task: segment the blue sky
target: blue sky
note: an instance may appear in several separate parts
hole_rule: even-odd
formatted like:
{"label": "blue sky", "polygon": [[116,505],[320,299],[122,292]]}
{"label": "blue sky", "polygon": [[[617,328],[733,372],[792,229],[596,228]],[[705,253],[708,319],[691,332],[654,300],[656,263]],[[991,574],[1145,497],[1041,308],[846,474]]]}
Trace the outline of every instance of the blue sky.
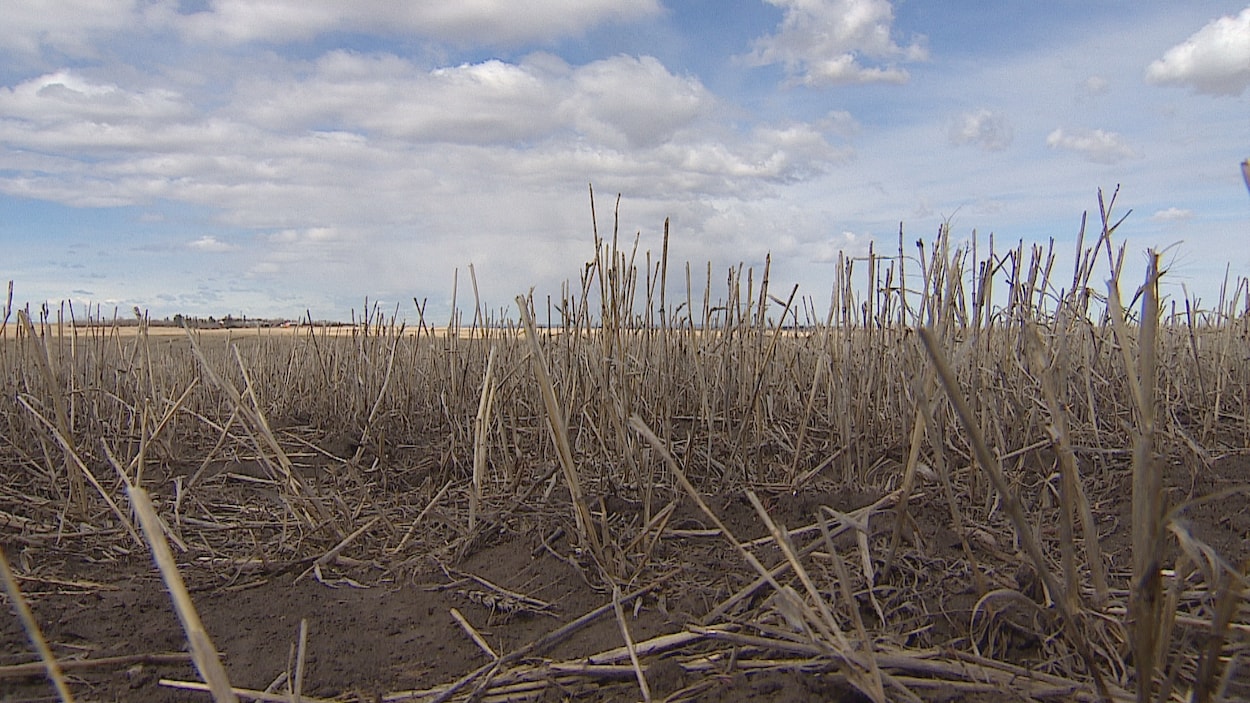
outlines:
{"label": "blue sky", "polygon": [[1147,247],[1167,248],[1165,292],[1213,302],[1227,266],[1234,276],[1250,276],[1250,201],[1237,164],[1250,155],[1250,7],[1241,2],[939,2],[868,0],[556,0],[395,3],[388,0],[0,1],[0,239],[4,278],[15,280],[15,302],[148,309],[152,314],[347,317],[368,299],[412,317],[411,298],[426,299],[441,320],[460,269],[460,301],[471,300],[467,265],[473,264],[484,306],[508,310],[518,292],[557,293],[593,254],[587,184],[595,184],[601,232],[611,229],[611,203],[621,193],[621,230],[658,252],[664,217],[672,217],[671,258],[721,273],[740,262],[757,267],[771,254],[774,286],[827,301],[838,252],[894,251],[900,222],[910,239],[931,237],[948,217],[959,241],[994,234],[998,247],[1054,239],[1069,258],[1083,210],[1096,210],[1096,189],[1121,187],[1120,211],[1134,210],[1120,232],[1138,266]]}

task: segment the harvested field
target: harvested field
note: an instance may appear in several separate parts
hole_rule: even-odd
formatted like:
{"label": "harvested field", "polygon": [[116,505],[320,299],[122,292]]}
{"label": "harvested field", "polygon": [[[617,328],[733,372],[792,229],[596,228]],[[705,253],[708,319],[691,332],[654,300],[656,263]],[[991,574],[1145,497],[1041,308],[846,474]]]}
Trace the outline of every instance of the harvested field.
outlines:
{"label": "harvested field", "polygon": [[0,364],[4,397],[0,537],[10,574],[0,626],[0,695],[4,700],[285,701],[734,701],[1240,700],[1250,696],[1245,566],[1250,555],[1250,315],[1244,278],[1211,308],[1159,299],[1157,266],[1142,285],[1118,280],[1123,254],[1107,215],[1071,279],[1061,278],[1047,249],[973,252],[939,241],[838,266],[829,305],[769,288],[769,272],[736,271],[669,290],[668,261],[596,238],[596,256],[577,288],[552,303],[519,297],[513,318],[474,309],[436,330],[423,316],[409,328],[375,309],[350,330],[191,332],[176,338],[96,326],[81,329],[46,313],[6,310]]}

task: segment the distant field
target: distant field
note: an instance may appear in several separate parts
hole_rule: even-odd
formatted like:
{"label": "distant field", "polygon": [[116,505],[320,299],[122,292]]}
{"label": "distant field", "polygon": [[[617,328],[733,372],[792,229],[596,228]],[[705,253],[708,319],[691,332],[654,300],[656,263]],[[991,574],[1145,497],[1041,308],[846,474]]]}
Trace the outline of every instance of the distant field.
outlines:
{"label": "distant field", "polygon": [[[191,330],[194,335],[209,339],[252,336],[294,336],[314,332],[318,335],[347,336],[361,333],[364,327],[345,324],[308,326],[304,325],[255,327],[198,327]],[[37,329],[46,334],[69,337],[76,334],[81,337],[117,335],[123,337],[138,337],[143,329],[137,324],[114,325],[110,324],[58,324],[54,322],[44,326],[35,325]],[[150,325],[145,329],[148,336],[157,338],[186,337],[186,331],[180,327],[169,325]],[[424,332],[417,329],[405,328],[404,335],[429,334],[444,337],[449,333],[446,327],[427,328]],[[17,336],[19,325],[12,319],[4,328],[3,338],[10,339]],[[467,338],[472,334],[471,330],[461,328],[459,336]]]}

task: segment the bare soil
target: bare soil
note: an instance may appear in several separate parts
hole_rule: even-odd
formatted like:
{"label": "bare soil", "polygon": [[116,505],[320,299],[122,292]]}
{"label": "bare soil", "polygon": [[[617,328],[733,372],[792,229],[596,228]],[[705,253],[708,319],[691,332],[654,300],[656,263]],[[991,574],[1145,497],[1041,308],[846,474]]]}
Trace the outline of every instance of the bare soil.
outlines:
{"label": "bare soil", "polygon": [[[501,523],[457,551],[437,508],[430,515],[430,535],[420,534],[397,554],[394,539],[363,540],[344,549],[342,559],[315,566],[316,550],[277,554],[238,541],[268,539],[241,528],[224,535],[183,525],[188,549],[177,557],[205,627],[220,651],[233,686],[262,691],[293,669],[301,620],[308,624],[302,687],[306,697],[355,701],[406,700],[400,694],[450,684],[491,662],[491,657],[452,616],[457,611],[494,653],[505,656],[614,601],[612,593],[580,550],[562,535],[573,528],[570,506],[557,492],[543,502],[537,489],[532,508],[496,511]],[[0,517],[0,538],[37,620],[58,659],[88,663],[66,671],[78,701],[208,701],[210,694],[162,685],[160,680],[199,681],[185,654],[186,640],[165,588],[146,552],[115,533],[76,533],[71,525],[59,539]],[[902,646],[967,648],[970,641],[1003,660],[1031,667],[1044,657],[1043,624],[1008,609],[991,626],[973,616],[979,593],[974,574],[1040,597],[1014,550],[1010,530],[987,523],[967,544],[979,565],[971,565],[936,485],[921,485],[911,502],[903,543],[888,574],[881,571],[895,523],[888,505],[870,516],[869,553],[878,572],[874,592],[886,623],[862,589],[855,597],[868,627]],[[651,555],[622,593],[638,588],[642,594],[621,604],[633,642],[684,631],[757,576],[738,553],[712,530],[705,515],[684,498]],[[740,647],[723,650],[696,647],[642,658],[652,700],[797,701],[866,701],[840,673],[783,664],[752,669],[735,665]],[[1172,504],[1226,491],[1181,510],[1192,534],[1236,565],[1250,556],[1250,516],[1243,493],[1227,493],[1250,482],[1250,460],[1230,453],[1197,472],[1169,471]],[[0,616],[0,701],[57,700],[43,674],[13,668],[37,660],[18,619]],[[885,492],[828,487],[820,491],[761,493],[773,518],[791,528],[812,524],[822,505],[844,513],[872,504]],[[1127,475],[1094,491],[1095,509],[1111,573],[1121,587],[1129,564],[1128,526],[1131,497]],[[548,647],[536,648],[526,660],[575,664],[623,645],[622,624],[609,607],[602,616]],[[558,678],[526,700],[642,700],[632,672]],[[742,492],[708,497],[708,503],[742,542],[768,533]],[[217,467],[208,481],[237,504],[264,502],[241,465]],[[622,535],[637,534],[641,506],[611,495],[595,501],[600,516]],[[998,700],[998,694],[936,684],[914,690],[927,701]],[[727,618],[770,610],[766,588],[726,614]],[[853,572],[860,570],[856,539],[844,534],[835,545]],[[413,490],[415,510],[425,507],[434,490],[409,488],[401,475],[391,486],[399,494]],[[183,468],[160,478],[152,490],[158,498],[171,499]],[[236,554],[257,557],[223,566],[219,548],[196,547],[233,540]],[[40,511],[5,503],[0,508],[9,517],[37,515]],[[775,547],[763,546],[756,553],[770,567],[782,560]],[[118,663],[90,664],[120,656]]]}

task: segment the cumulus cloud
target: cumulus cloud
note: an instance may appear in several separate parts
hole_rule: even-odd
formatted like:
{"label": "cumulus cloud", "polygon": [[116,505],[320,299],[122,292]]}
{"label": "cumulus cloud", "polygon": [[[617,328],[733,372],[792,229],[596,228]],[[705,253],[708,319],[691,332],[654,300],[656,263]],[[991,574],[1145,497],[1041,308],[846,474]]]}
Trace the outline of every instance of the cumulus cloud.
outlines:
{"label": "cumulus cloud", "polygon": [[863,126],[846,110],[836,110],[830,112],[816,123],[821,129],[835,135],[846,138],[860,134]]}
{"label": "cumulus cloud", "polygon": [[[419,222],[426,213],[414,206],[414,193],[437,210],[461,205],[485,172],[507,180],[510,187],[546,192],[568,188],[583,189],[587,180],[605,182],[638,198],[669,197],[677,191],[732,197],[756,195],[771,184],[789,183],[818,174],[847,155],[827,141],[824,122],[850,129],[853,119],[836,113],[819,123],[758,124],[744,131],[727,120],[716,99],[697,78],[674,73],[652,56],[615,56],[576,66],[542,53],[515,62],[491,60],[432,69],[395,55],[332,51],[311,63],[270,58],[265,73],[240,78],[227,95],[202,96],[146,87],[153,79],[128,75],[139,87],[64,70],[0,89],[0,145],[11,170],[0,172],[0,192],[84,206],[134,205],[164,200],[211,206],[223,223],[234,227],[284,229],[344,221],[377,226]],[[369,208],[358,206],[366,192]]]}
{"label": "cumulus cloud", "polygon": [[326,243],[338,241],[344,238],[343,233],[331,227],[312,227],[304,229],[287,229],[272,233],[265,238],[270,244],[279,245],[306,245],[320,243]]}
{"label": "cumulus cloud", "polygon": [[324,130],[343,130],[403,139],[476,143],[495,143],[522,140],[543,135],[555,99],[539,74],[527,67],[494,60],[426,71],[394,55],[363,55],[337,50],[318,59],[312,74],[301,80],[289,74],[256,77],[243,84],[236,99],[238,113],[247,121],[273,129],[287,129],[296,125]]}
{"label": "cumulus cloud", "polygon": [[1192,219],[1194,213],[1192,210],[1173,207],[1155,211],[1151,216],[1152,220],[1161,222],[1182,221]]}
{"label": "cumulus cloud", "polygon": [[396,35],[412,34],[444,42],[482,44],[516,44],[528,41],[546,41],[578,34],[607,22],[636,20],[662,11],[657,0],[618,1],[614,0],[544,0],[533,2],[516,2],[508,0],[476,0],[472,2],[395,2],[391,0],[358,0],[348,3],[337,0],[213,0],[206,11],[178,15],[172,23],[187,35],[200,40],[222,40],[234,42],[268,41],[272,42],[303,41],[329,31],[371,32]]}
{"label": "cumulus cloud", "polygon": [[320,59],[311,75],[300,81],[283,76],[257,78],[243,87],[238,109],[246,119],[276,129],[295,125],[356,131],[417,142],[450,142],[466,144],[529,144],[559,135],[576,135],[592,142],[621,148],[654,146],[670,139],[677,131],[712,113],[716,101],[697,78],[675,75],[653,57],[616,56],[573,68],[554,56],[536,55],[516,64],[495,60],[427,70],[393,55],[363,55],[336,50]]}
{"label": "cumulus cloud", "polygon": [[3,2],[5,30],[0,33],[0,47],[26,54],[35,54],[45,47],[76,56],[90,56],[98,53],[91,41],[96,36],[131,28],[141,22],[136,0],[122,0],[104,3],[93,0],[43,0],[39,2]]}
{"label": "cumulus cloud", "polygon": [[25,81],[11,88],[0,88],[0,115],[10,118],[27,119],[53,119],[64,122],[73,121],[88,121],[96,123],[115,123],[141,119],[169,119],[189,114],[190,106],[175,92],[162,89],[138,90],[125,90],[112,83],[92,81],[72,71],[62,70]]}
{"label": "cumulus cloud", "polygon": [[279,263],[270,261],[262,261],[252,265],[247,269],[246,274],[248,278],[265,277],[271,277],[278,276],[284,273],[284,269]]}
{"label": "cumulus cloud", "polygon": [[832,236],[815,246],[812,252],[811,261],[815,263],[834,263],[838,261],[839,254],[849,257],[858,257],[867,255],[873,236],[866,234],[860,234],[850,231],[843,231],[839,236]]}
{"label": "cumulus cloud", "polygon": [[1101,96],[1107,94],[1110,90],[1110,84],[1108,80],[1098,75],[1093,75],[1086,78],[1080,85],[1080,90],[1083,95],[1091,97]]}
{"label": "cumulus cloud", "polygon": [[[905,83],[909,76],[900,63],[926,60],[928,55],[923,37],[918,37],[906,46],[901,46],[892,38],[893,8],[889,0],[766,0],[784,10],[784,16],[777,33],[757,39],[752,52],[744,58],[749,64],[757,66],[783,64],[795,83],[814,86],[861,83]],[[878,63],[865,64],[865,59]]]}
{"label": "cumulus cloud", "polygon": [[563,99],[558,112],[568,117],[579,132],[611,145],[652,146],[665,142],[679,129],[711,111],[716,101],[696,78],[675,76],[657,60],[648,56],[638,58],[620,56],[594,62],[573,72],[567,89],[568,97]]}
{"label": "cumulus cloud", "polygon": [[1051,132],[1046,139],[1047,147],[1078,153],[1088,161],[1101,164],[1114,164],[1136,157],[1136,152],[1127,144],[1122,136],[1116,133],[1097,129],[1071,132],[1058,128]]}
{"label": "cumulus cloud", "polygon": [[820,130],[810,125],[797,123],[782,127],[761,126],[753,131],[751,145],[745,152],[751,166],[746,172],[767,180],[796,181],[823,172],[828,164],[843,162],[849,159],[849,152],[829,145]]}
{"label": "cumulus cloud", "polygon": [[949,138],[953,145],[974,145],[991,152],[1005,150],[1013,141],[1013,130],[1009,121],[1004,115],[983,108],[975,111],[963,113],[950,125]]}
{"label": "cumulus cloud", "polygon": [[1209,23],[1183,42],[1167,50],[1161,58],[1151,63],[1146,70],[1146,79],[1152,83],[1188,85],[1196,93],[1233,96],[1242,94],[1250,84],[1250,6],[1237,15],[1222,17]]}
{"label": "cumulus cloud", "polygon": [[[259,277],[282,274],[289,275],[295,272],[314,272],[319,275],[329,275],[332,270],[341,271],[351,266],[353,246],[358,249],[368,238],[355,229],[333,226],[312,226],[310,227],[288,228],[262,235],[257,239],[261,244],[259,251],[248,270],[251,277]],[[385,268],[379,261],[379,268]]]}
{"label": "cumulus cloud", "polygon": [[211,235],[205,235],[188,243],[187,246],[192,249],[202,252],[209,253],[217,253],[231,251],[237,247],[227,242],[224,242]]}

